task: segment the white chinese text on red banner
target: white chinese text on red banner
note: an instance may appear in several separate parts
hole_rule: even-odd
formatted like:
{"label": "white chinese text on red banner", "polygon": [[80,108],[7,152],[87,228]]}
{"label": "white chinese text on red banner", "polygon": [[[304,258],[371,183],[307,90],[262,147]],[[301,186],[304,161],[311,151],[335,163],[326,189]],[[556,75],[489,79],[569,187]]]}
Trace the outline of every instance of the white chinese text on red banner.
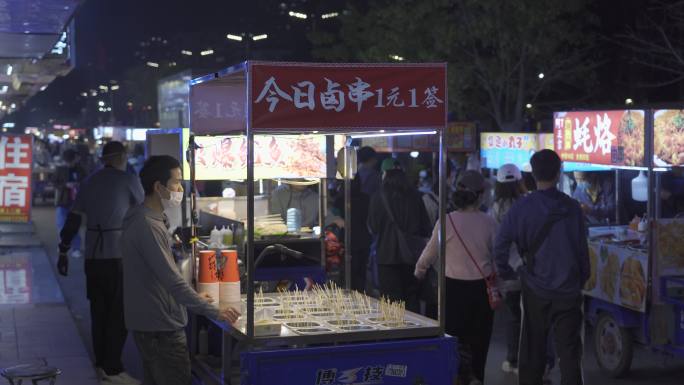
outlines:
{"label": "white chinese text on red banner", "polygon": [[32,146],[33,140],[31,135],[2,135],[0,139],[0,222],[30,222],[31,201]]}

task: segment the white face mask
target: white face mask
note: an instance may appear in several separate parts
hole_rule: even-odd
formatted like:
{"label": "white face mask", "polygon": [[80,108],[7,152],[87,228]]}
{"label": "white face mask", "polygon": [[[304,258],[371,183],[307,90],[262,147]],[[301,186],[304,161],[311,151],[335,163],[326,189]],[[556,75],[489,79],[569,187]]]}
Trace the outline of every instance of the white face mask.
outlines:
{"label": "white face mask", "polygon": [[172,191],[168,190],[168,188],[164,187],[170,193],[170,197],[168,199],[161,196],[162,204],[164,209],[175,208],[180,207],[182,201],[184,197],[184,192]]}

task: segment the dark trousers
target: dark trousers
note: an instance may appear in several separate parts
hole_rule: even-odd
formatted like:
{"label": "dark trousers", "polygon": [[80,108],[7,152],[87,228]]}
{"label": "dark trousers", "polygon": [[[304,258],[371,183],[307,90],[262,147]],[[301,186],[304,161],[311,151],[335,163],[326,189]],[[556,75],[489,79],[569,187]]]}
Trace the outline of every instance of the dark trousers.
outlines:
{"label": "dark trousers", "polygon": [[179,331],[161,332],[133,332],[134,339],[143,359],[144,379],[142,385],[189,385],[192,383],[191,370],[191,366],[185,331],[180,330]]}
{"label": "dark trousers", "polygon": [[552,300],[541,298],[530,291],[524,288],[522,293],[523,315],[519,359],[519,385],[541,385],[547,362],[547,343],[550,333],[553,333],[556,350],[560,359],[561,385],[583,385],[581,361],[582,357],[582,325],[583,321],[582,302],[582,296],[580,295],[573,299]]}
{"label": "dark trousers", "polygon": [[85,265],[87,296],[90,302],[91,320],[91,330],[96,363],[96,367],[101,367],[107,375],[116,375],[124,370],[121,357],[127,336],[124,318],[123,299],[123,274],[121,260],[115,259],[87,259]]}
{"label": "dark trousers", "polygon": [[518,354],[520,337],[521,319],[522,315],[521,304],[521,291],[513,291],[507,292],[505,296],[505,303],[508,311],[506,323],[506,329],[507,351],[506,360],[517,367],[518,361]]}
{"label": "dark trousers", "polygon": [[368,268],[369,254],[369,248],[362,249],[352,250],[351,255],[351,289],[362,293],[367,291],[366,285]]}
{"label": "dark trousers", "polygon": [[489,305],[485,280],[470,281],[453,279],[446,277],[446,297],[445,324],[447,333],[458,338],[459,352],[461,363],[459,370],[459,376],[465,384],[472,377],[484,382],[484,377],[487,357],[493,326],[494,313]]}
{"label": "dark trousers", "polygon": [[380,289],[380,294],[394,301],[405,301],[407,310],[418,313],[420,310],[420,306],[418,297],[419,291],[419,283],[414,274],[415,266],[411,265],[397,264],[393,265],[378,265],[378,273]]}

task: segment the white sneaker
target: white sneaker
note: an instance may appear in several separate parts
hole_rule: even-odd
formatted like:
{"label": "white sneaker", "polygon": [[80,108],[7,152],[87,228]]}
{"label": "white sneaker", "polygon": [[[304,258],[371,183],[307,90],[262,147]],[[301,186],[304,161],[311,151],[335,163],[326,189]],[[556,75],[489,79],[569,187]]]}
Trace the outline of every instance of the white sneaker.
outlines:
{"label": "white sneaker", "polygon": [[514,365],[510,362],[508,361],[504,361],[502,364],[502,371],[506,372],[507,373],[513,373],[517,375],[518,373],[518,367]]}
{"label": "white sneaker", "polygon": [[125,372],[122,372],[116,375],[109,376],[105,374],[102,380],[102,384],[113,385],[141,385],[140,381],[132,377]]}

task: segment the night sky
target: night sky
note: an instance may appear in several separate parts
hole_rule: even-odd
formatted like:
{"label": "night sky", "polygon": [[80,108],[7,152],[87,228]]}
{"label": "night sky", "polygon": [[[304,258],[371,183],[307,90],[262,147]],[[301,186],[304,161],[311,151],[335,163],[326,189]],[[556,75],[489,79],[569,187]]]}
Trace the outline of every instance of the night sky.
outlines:
{"label": "night sky", "polygon": [[[218,0],[86,0],[77,12],[76,25],[77,60],[75,69],[66,77],[57,79],[46,91],[34,96],[22,110],[12,118],[22,125],[39,125],[49,119],[59,122],[74,122],[88,101],[78,95],[82,92],[112,80],[119,80],[131,68],[143,66],[146,59],[179,60],[178,72],[188,67],[209,71],[228,66],[245,59],[245,47],[225,39],[226,33],[268,33],[269,39],[252,48],[251,58],[290,60],[311,60],[306,33],[315,27],[310,21],[302,22],[287,16],[287,10],[299,10],[309,13],[342,10],[342,0],[318,1],[297,0],[287,1],[253,0],[249,1]],[[593,2],[592,6],[599,19],[599,27],[602,37],[597,46],[604,61],[597,71],[598,84],[585,103],[596,108],[614,107],[627,97],[634,98],[638,104],[669,102],[680,100],[683,88],[679,85],[655,89],[639,88],[635,84],[646,75],[631,64],[629,55],[611,41],[614,36],[633,26],[647,1],[639,0],[601,0]],[[212,59],[203,61],[197,55],[199,51],[210,47],[215,49],[221,62]],[[164,46],[140,48],[140,43],[153,37],[159,37],[169,42]],[[193,58],[182,57],[180,48],[192,50],[195,54]],[[153,56],[144,59],[135,52]]]}

